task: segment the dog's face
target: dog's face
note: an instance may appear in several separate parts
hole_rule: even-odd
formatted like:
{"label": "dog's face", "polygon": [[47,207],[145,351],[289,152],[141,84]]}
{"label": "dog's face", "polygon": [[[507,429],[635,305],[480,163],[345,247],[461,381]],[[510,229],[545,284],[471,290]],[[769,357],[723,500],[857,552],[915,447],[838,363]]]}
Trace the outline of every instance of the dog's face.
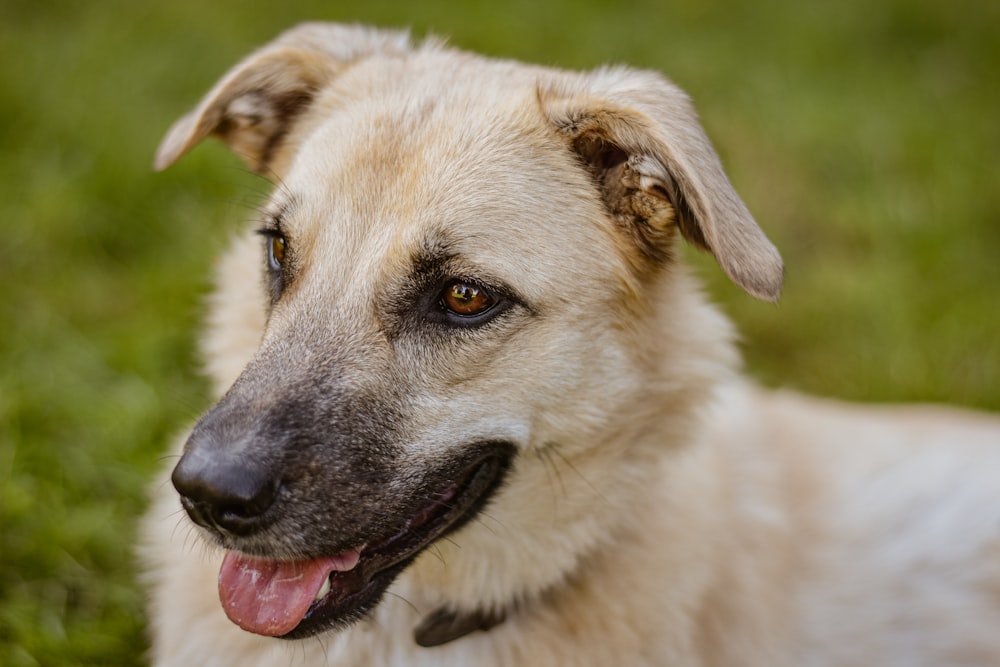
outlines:
{"label": "dog's face", "polygon": [[[241,241],[239,280],[261,285],[257,307],[264,315],[259,344],[233,386],[195,427],[173,476],[186,510],[227,552],[220,577],[220,596],[230,618],[249,631],[281,637],[305,637],[354,620],[373,607],[396,576],[432,545],[450,565],[443,570],[426,567],[416,573],[439,591],[442,605],[498,607],[541,590],[563,575],[599,532],[589,504],[596,483],[616,484],[617,467],[656,405],[640,407],[644,400],[699,390],[697,370],[679,371],[677,386],[662,386],[662,348],[650,349],[650,338],[689,350],[675,353],[679,367],[700,348],[678,321],[670,334],[655,334],[680,300],[672,251],[678,233],[713,252],[729,275],[753,295],[775,299],[780,288],[780,259],[730,188],[682,93],[655,75],[617,70],[577,75],[490,61],[432,45],[412,50],[400,34],[312,24],[289,32],[236,67],[164,140],[157,166],[167,166],[210,132],[220,136],[254,168],[278,183],[253,236]],[[563,499],[559,528],[540,525],[534,505],[557,494]],[[559,463],[596,465],[584,481],[559,479]],[[544,561],[507,573],[503,565],[536,554]],[[438,539],[461,529],[455,550]],[[487,507],[495,527],[473,520]]]}

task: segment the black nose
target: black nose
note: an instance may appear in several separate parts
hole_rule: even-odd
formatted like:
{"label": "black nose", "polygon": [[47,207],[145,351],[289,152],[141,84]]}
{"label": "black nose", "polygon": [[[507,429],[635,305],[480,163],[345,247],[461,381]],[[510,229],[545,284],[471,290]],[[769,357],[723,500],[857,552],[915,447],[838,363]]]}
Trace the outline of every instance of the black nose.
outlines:
{"label": "black nose", "polygon": [[172,483],[181,496],[181,503],[193,521],[209,529],[219,530],[241,536],[249,535],[262,527],[266,522],[266,512],[275,503],[280,487],[280,478],[272,466],[252,458],[246,451],[239,453],[212,446],[196,434],[189,441],[186,451],[172,473]]}

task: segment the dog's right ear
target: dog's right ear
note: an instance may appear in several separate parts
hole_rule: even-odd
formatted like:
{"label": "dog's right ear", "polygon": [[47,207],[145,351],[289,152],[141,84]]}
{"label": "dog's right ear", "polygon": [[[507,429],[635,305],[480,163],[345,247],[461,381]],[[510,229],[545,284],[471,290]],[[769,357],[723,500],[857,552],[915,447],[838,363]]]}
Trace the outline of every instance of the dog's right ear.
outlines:
{"label": "dog's right ear", "polygon": [[567,78],[538,87],[538,99],[545,115],[593,176],[610,214],[632,238],[647,264],[657,266],[669,255],[673,230],[678,230],[691,243],[712,253],[728,276],[749,294],[773,302],[780,296],[783,278],[782,258],[754,220],[726,176],[719,159],[699,123],[689,99],[679,88],[655,73],[619,68],[606,68],[578,78]]}
{"label": "dog's right ear", "polygon": [[376,53],[405,53],[411,48],[408,33],[334,24],[307,23],[288,30],[272,42],[254,52],[233,68],[217,83],[194,110],[177,121],[168,132],[157,151],[154,168],[161,171],[172,164],[209,134],[219,137],[255,172],[266,173],[272,170],[271,163],[293,123],[312,102],[318,91],[350,63]]}

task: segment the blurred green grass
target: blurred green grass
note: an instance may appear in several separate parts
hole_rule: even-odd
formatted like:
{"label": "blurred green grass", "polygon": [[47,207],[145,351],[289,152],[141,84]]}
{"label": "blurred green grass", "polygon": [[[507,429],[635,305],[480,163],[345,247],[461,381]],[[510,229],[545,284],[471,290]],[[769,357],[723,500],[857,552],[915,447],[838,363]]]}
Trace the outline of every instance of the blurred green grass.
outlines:
{"label": "blurred green grass", "polygon": [[305,19],[373,22],[450,36],[454,44],[490,54],[570,67],[622,62],[663,70],[691,93],[738,189],[785,256],[789,280],[780,306],[756,303],[728,285],[708,258],[688,254],[742,329],[749,371],[764,382],[853,399],[945,401],[1000,410],[1000,169],[1000,86],[1000,4],[979,2],[770,0],[754,3],[576,0],[448,3],[371,0],[361,5],[295,0],[254,6],[228,1],[60,3],[7,0],[0,7],[0,286],[0,665],[142,664],[144,620],[130,547],[151,474],[161,464],[167,440],[208,403],[206,384],[197,375],[193,338],[213,256],[267,188],[217,145],[198,149],[178,167],[158,176],[147,168],[160,135],[234,61],[284,28]]}

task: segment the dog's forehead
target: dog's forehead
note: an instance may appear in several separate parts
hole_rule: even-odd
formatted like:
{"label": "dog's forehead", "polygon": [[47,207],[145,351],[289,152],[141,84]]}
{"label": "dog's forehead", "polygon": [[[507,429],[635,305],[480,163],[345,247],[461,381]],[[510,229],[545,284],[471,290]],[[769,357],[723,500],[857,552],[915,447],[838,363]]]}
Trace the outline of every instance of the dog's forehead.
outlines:
{"label": "dog's forehead", "polygon": [[359,68],[320,97],[310,132],[299,146],[277,196],[295,203],[289,221],[312,256],[320,255],[339,281],[401,269],[427,245],[445,245],[451,251],[504,276],[533,273],[558,259],[561,267],[593,267],[615,251],[611,231],[589,178],[558,135],[548,127],[537,103],[537,78],[503,68],[466,66],[449,70],[390,62]]}

